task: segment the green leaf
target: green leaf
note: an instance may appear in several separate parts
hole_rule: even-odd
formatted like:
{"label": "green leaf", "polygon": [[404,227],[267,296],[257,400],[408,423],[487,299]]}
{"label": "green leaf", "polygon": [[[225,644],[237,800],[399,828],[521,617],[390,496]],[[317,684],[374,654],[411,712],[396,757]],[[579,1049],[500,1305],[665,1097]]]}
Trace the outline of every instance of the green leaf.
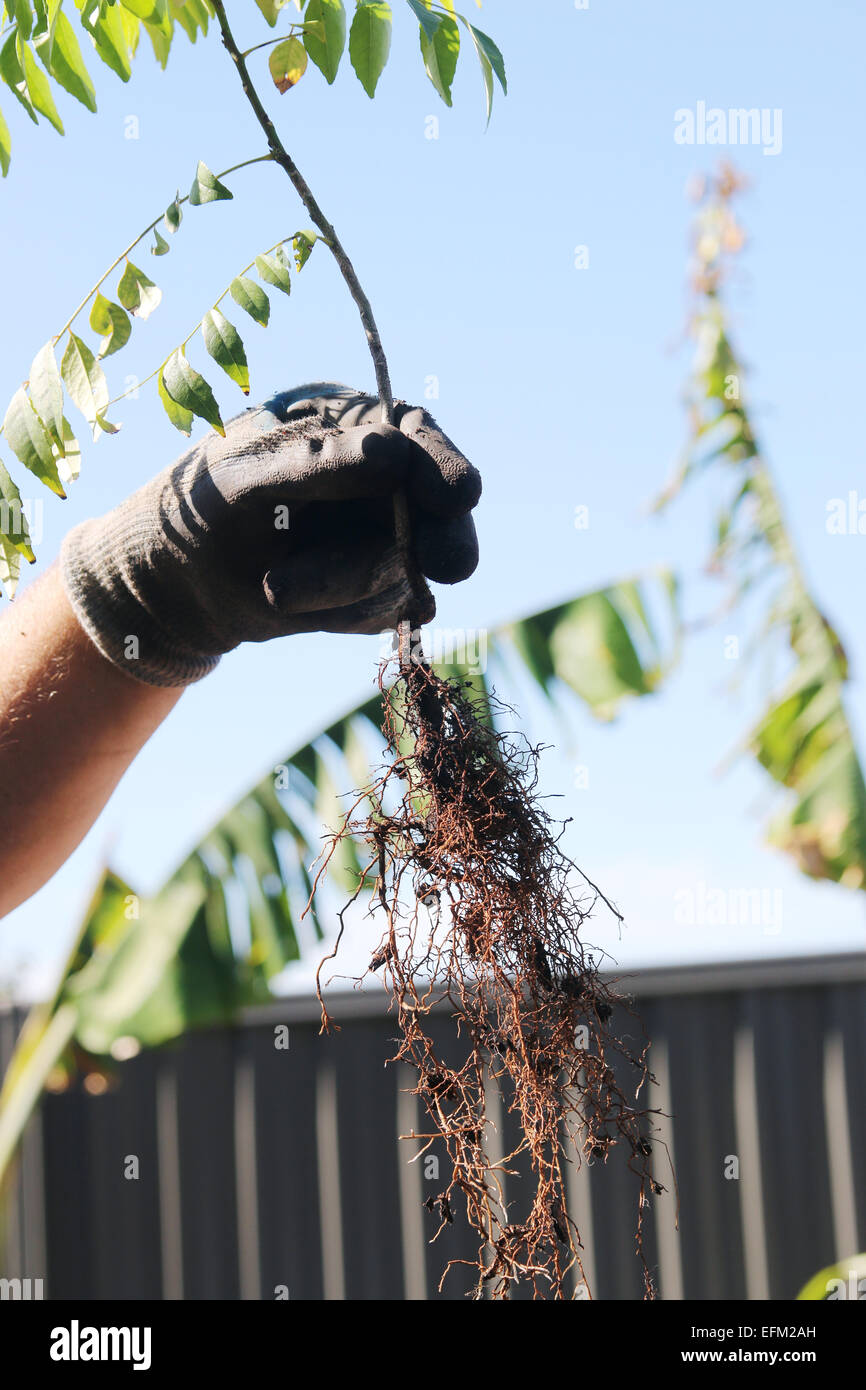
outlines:
{"label": "green leaf", "polygon": [[151,249],[151,254],[158,256],[167,255],[170,249],[169,244],[161,234],[158,228],[154,228],[155,245]]}
{"label": "green leaf", "polygon": [[276,254],[265,254],[256,256],[255,263],[258,274],[265,282],[278,288],[288,295],[291,291],[291,286],[289,270],[282,252],[281,247]]}
{"label": "green leaf", "polygon": [[607,593],[601,592],[576,600],[567,606],[551,635],[550,645],[556,673],[580,695],[600,718],[611,718],[617,704],[625,695],[646,694],[652,688],[625,623]]}
{"label": "green leaf", "polygon": [[273,48],[269,56],[268,65],[273,82],[280,94],[284,94],[300,80],[307,68],[308,57],[306,49],[300,39],[292,36]]}
{"label": "green leaf", "polygon": [[55,456],[60,477],[64,484],[75,480],[79,477],[81,456],[79,444],[65,415],[62,420],[62,448],[55,446]]}
{"label": "green leaf", "polygon": [[100,293],[97,293],[91,311],[89,322],[92,329],[102,337],[98,354],[99,358],[105,358],[115,353],[123,348],[131,336],[132,327],[128,314],[121,306],[108,299]]}
{"label": "green leaf", "polygon": [[19,489],[0,460],[0,530],[9,543],[31,563],[36,559],[31,544],[27,520],[23,507]]}
{"label": "green leaf", "polygon": [[224,437],[225,431],[219,409],[211,388],[201,375],[195,370],[184,355],[183,350],[179,348],[169,358],[163,369],[163,379],[166,392],[177,404],[194,415],[202,418]]}
{"label": "green leaf", "polygon": [[48,342],[38,352],[31,365],[29,379],[30,395],[35,409],[50,436],[62,451],[63,393],[62,384],[54,354],[53,342]]}
{"label": "green leaf", "polygon": [[319,236],[312,230],[296,232],[292,239],[296,270],[301,271],[309,258],[314,246]]}
{"label": "green leaf", "polygon": [[3,427],[7,440],[21,463],[56,494],[62,498],[66,496],[58,473],[49,435],[22,386],[14,395],[5,416]]}
{"label": "green leaf", "polygon": [[87,27],[93,38],[97,53],[103,62],[113,70],[126,83],[131,76],[130,45],[119,5],[106,7],[100,7],[98,14]]}
{"label": "green leaf", "polygon": [[131,262],[127,261],[126,266],[118,286],[118,298],[122,306],[137,317],[147,319],[160,303],[163,294],[146,275]]}
{"label": "green leaf", "polygon": [[64,135],[64,127],[54,102],[49,81],[38,65],[30,47],[19,39],[18,53],[26,81],[28,97],[34,108],[48,119],[60,135]]}
{"label": "green leaf", "polygon": [[303,42],[309,56],[331,85],[335,79],[346,42],[346,17],[342,0],[309,0],[305,13],[305,20],[314,23],[322,22],[324,29],[324,40],[316,33],[305,29]]}
{"label": "green leaf", "polygon": [[437,28],[444,17],[431,11],[424,0],[407,0],[420,24],[422,31],[430,42],[434,38]]}
{"label": "green leaf", "polygon": [[[18,583],[21,559],[20,552],[0,529],[0,594],[5,593],[10,599],[14,598]],[[2,501],[0,501],[0,508],[2,508]]]}
{"label": "green leaf", "polygon": [[263,327],[267,326],[269,320],[270,306],[269,299],[260,286],[246,276],[238,276],[231,283],[229,289],[232,297],[238,305]]}
{"label": "green leaf", "polygon": [[206,349],[210,355],[226,373],[241,389],[245,395],[249,395],[249,371],[244,347],[238,331],[224,316],[219,309],[213,308],[202,320],[202,331]]}
{"label": "green leaf", "polygon": [[18,56],[17,33],[13,30],[0,51],[0,78],[8,87],[34,123],[38,123],[38,118],[29,98],[25,75]]}
{"label": "green leaf", "polygon": [[472,26],[467,24],[473,40],[481,68],[484,83],[486,104],[486,111],[488,126],[491,117],[494,92],[494,75],[491,63],[486,53],[479,42],[478,33]]}
{"label": "green leaf", "polygon": [[156,0],[121,0],[123,8],[140,19],[146,21],[159,17],[159,7]]}
{"label": "green leaf", "polygon": [[28,0],[9,0],[6,6],[7,13],[17,24],[20,33],[23,39],[29,39],[32,33],[33,19],[32,7]]}
{"label": "green leaf", "polygon": [[94,87],[83,58],[74,29],[61,9],[57,11],[53,32],[47,30],[34,41],[36,52],[49,74],[68,92],[92,112],[96,112],[97,105]]}
{"label": "green leaf", "polygon": [[507,82],[503,55],[491,37],[473,25],[467,24],[479,53],[484,55],[490,64],[502,88],[503,93],[507,94]]}
{"label": "green leaf", "polygon": [[167,208],[164,215],[165,222],[170,232],[175,233],[178,229],[182,220],[182,210],[179,198],[179,195]]}
{"label": "green leaf", "polygon": [[203,161],[199,161],[196,176],[191,187],[189,198],[190,204],[194,206],[204,205],[213,201],[228,200],[233,198],[231,191],[217,178]]}
{"label": "green leaf", "polygon": [[256,0],[257,6],[271,28],[276,25],[280,12],[286,0]]}
{"label": "green leaf", "polygon": [[61,375],[69,395],[91,426],[95,440],[102,429],[98,417],[103,415],[109,400],[108,386],[102,369],[88,346],[71,331],[61,364]]}
{"label": "green leaf", "polygon": [[158,378],[158,394],[165,410],[171,422],[179,431],[188,436],[191,432],[193,420],[193,413],[177,404],[169,394],[165,386],[162,370]]}
{"label": "green leaf", "polygon": [[172,18],[182,26],[191,42],[195,44],[199,31],[207,35],[210,15],[205,0],[169,0],[169,8]]}
{"label": "green leaf", "polygon": [[0,112],[0,171],[5,179],[9,169],[11,160],[11,139],[8,127],[1,111]]}
{"label": "green leaf", "polygon": [[369,97],[373,99],[379,78],[387,62],[390,50],[392,27],[392,13],[390,4],[371,1],[359,4],[352,22],[349,39],[350,58],[355,71]]}
{"label": "green leaf", "polygon": [[420,45],[426,71],[436,90],[448,106],[452,105],[451,88],[456,70],[460,46],[460,36],[457,24],[450,17],[443,17],[432,40],[428,38],[424,30],[420,30]]}

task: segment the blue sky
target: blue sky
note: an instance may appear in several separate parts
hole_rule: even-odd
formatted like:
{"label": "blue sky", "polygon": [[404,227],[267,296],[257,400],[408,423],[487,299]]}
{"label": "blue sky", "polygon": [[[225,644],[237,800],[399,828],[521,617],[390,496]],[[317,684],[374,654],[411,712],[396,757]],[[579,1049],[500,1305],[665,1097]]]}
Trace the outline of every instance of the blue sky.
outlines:
{"label": "blue sky", "polygon": [[[644,506],[667,478],[685,433],[681,396],[689,358],[683,342],[690,177],[730,154],[754,184],[741,209],[751,237],[733,309],[737,339],[752,370],[751,399],[809,577],[848,645],[854,676],[848,707],[866,747],[862,581],[866,537],[827,535],[826,503],[864,485],[861,434],[864,187],[862,169],[864,11],[857,4],[730,0],[723,10],[678,0],[659,3],[487,0],[479,20],[504,49],[511,87],[485,132],[481,84],[473,54],[463,53],[449,112],[423,75],[411,13],[397,0],[393,55],[372,103],[346,64],[331,89],[312,67],[295,90],[270,102],[285,141],[341,234],[375,307],[398,395],[423,401],[428,377],[440,380],[434,415],[484,473],[480,569],[465,585],[438,593],[443,628],[481,628],[658,564],[676,563],[691,615],[703,612],[721,596],[700,574],[719,494],[699,485],[661,520],[647,518]],[[545,758],[545,785],[574,819],[569,848],[627,915],[621,939],[602,922],[592,936],[629,965],[859,948],[865,927],[862,896],[806,880],[761,840],[775,791],[747,761],[722,776],[717,768],[760,710],[754,681],[732,697],[722,641],[736,623],[694,636],[661,695],[629,705],[610,727],[579,713],[564,731],[528,696],[520,704],[535,733],[558,744]],[[12,173],[0,189],[4,273],[0,381],[11,396],[36,352],[122,247],[191,179],[199,157],[216,171],[262,152],[261,138],[216,35],[193,49],[180,39],[165,74],[144,54],[128,87],[100,68],[98,118],[64,100],[67,138],[33,127],[3,100],[14,138]],[[0,972],[38,990],[58,965],[105,857],[143,891],[154,888],[214,818],[284,753],[372,687],[379,640],[319,635],[240,649],[187,694],[138,759],[86,841],[52,882],[0,926]],[[308,221],[283,175],[266,165],[231,176],[235,201],[189,210],[167,258],[136,257],[166,293],[163,303],[114,363],[113,392],[155,367],[253,255]],[[362,331],[334,266],[319,247],[288,301],[276,305],[270,329],[244,331],[256,398],[316,377],[373,385]],[[109,508],[176,456],[182,445],[148,387],[115,411],[123,432],[87,449],[81,478],[64,504],[45,495],[39,563],[28,582],[52,561],[67,528]],[[782,111],[781,152],[676,144],[674,112],[698,104]],[[712,890],[765,892],[774,906],[763,925],[682,924],[676,904]],[[245,46],[269,35],[251,0],[237,0],[231,19]],[[228,413],[245,403],[227,380],[219,396]],[[574,530],[574,508],[589,506],[589,530]],[[589,247],[589,269],[574,269],[574,246]],[[589,789],[574,787],[575,763],[589,769]],[[253,67],[268,86],[261,54]]]}

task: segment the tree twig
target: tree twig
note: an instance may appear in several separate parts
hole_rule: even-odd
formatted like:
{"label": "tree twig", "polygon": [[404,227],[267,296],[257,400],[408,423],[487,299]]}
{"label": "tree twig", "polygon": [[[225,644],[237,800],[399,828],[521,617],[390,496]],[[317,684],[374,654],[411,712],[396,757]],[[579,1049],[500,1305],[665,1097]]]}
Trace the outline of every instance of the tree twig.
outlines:
{"label": "tree twig", "polygon": [[373,363],[384,423],[393,423],[394,413],[393,398],[387,361],[371,306],[348,256],[333,226],[325,216],[307,183],[283,144],[251,80],[243,54],[233,36],[222,0],[213,0],[213,6],[221,32],[223,45],[235,63],[245,95],[267,139],[272,158],[287,174],[314,224],[329,246],[361,317]]}
{"label": "tree twig", "polygon": [[[272,158],[287,174],[312,221],[329,247],[359,312],[373,363],[383,423],[394,424],[394,404],[388,364],[370,302],[361,285],[353,265],[334,228],[323,212],[302,174],[286,149],[251,79],[243,53],[236,42],[229,24],[223,0],[213,0],[213,7],[220,29],[223,44],[235,64],[244,93],[266,137]],[[395,540],[406,557],[410,575],[415,571],[411,556],[408,507],[405,495],[402,491],[394,496]],[[410,668],[413,660],[412,643],[413,630],[411,616],[401,618],[397,628],[399,666],[404,675]]]}

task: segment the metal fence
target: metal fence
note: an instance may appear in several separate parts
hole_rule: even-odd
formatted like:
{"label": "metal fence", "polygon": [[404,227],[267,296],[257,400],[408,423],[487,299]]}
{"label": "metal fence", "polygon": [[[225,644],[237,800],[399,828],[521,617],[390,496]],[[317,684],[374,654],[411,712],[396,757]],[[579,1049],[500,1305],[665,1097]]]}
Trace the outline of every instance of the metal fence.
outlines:
{"label": "metal fence", "polygon": [[[437,1292],[446,1260],[472,1254],[472,1243],[458,1221],[430,1245],[436,1222],[422,1203],[442,1187],[411,1159],[418,1143],[397,1138],[421,1124],[405,1073],[385,1064],[394,1030],[381,996],[354,994],[333,1004],[341,1032],[320,1038],[315,1001],[295,998],[252,1011],[234,1028],[205,1031],[118,1065],[116,1084],[100,1096],[76,1087],[45,1099],[27,1135],[17,1182],[7,1215],[3,1276],[43,1281],[44,1296],[55,1299],[461,1299],[472,1279],[458,1268]],[[651,1103],[667,1113],[661,1131],[675,1161],[679,1211],[671,1182],[647,1215],[645,1245],[660,1295],[665,1299],[791,1298],[815,1270],[866,1247],[866,957],[857,955],[638,972],[619,985],[633,994],[652,1047],[651,1066],[659,1084]],[[644,1293],[634,1249],[635,1181],[614,1149],[606,1165],[595,1162],[572,1174],[570,1201],[586,1247],[585,1265],[594,1297],[637,1299]],[[0,1063],[6,1063],[19,1019],[0,1015]],[[444,1016],[433,1023],[445,1047],[452,1024]],[[512,1120],[504,1114],[497,1128],[506,1143]],[[519,1203],[519,1182],[505,1195]]]}

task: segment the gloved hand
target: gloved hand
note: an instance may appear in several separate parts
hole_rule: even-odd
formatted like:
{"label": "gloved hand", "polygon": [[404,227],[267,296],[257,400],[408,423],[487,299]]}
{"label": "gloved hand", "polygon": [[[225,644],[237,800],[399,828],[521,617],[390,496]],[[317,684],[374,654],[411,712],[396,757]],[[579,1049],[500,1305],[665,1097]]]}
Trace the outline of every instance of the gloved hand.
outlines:
{"label": "gloved hand", "polygon": [[[423,410],[397,403],[395,427],[382,424],[377,400],[334,383],[314,383],[281,394],[229,421],[224,439],[213,432],[106,516],[81,524],[66,537],[60,554],[64,583],[78,619],[104,656],[133,676],[154,685],[181,686],[201,678],[239,643],[310,631],[376,633],[409,616],[415,625],[432,620],[436,606],[423,577],[455,584],[474,572],[479,552],[471,512],[480,494],[480,476]],[[393,493],[404,488],[408,503],[411,552],[395,541]]]}

